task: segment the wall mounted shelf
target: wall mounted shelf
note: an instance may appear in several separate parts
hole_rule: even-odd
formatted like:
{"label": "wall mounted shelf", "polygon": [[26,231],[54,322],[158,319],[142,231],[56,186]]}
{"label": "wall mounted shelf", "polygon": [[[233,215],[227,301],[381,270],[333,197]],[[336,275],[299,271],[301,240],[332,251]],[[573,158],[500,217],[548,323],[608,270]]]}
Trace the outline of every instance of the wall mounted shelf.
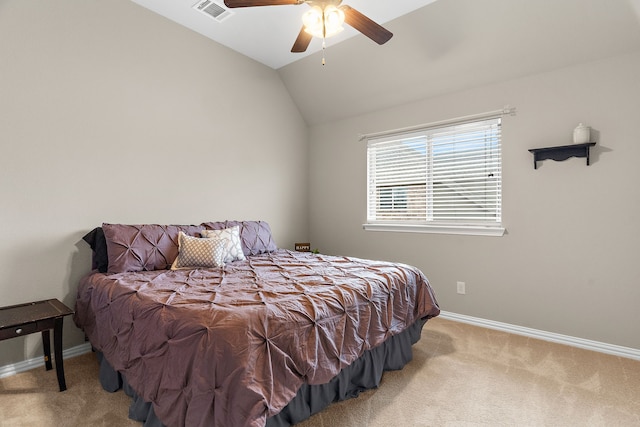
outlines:
{"label": "wall mounted shelf", "polygon": [[589,149],[597,143],[595,142],[587,142],[589,143],[574,144],[559,146],[541,148],[529,149],[529,152],[533,153],[534,159],[534,169],[537,169],[537,162],[542,160],[551,159],[557,161],[563,161],[571,157],[586,158],[586,165],[589,166]]}

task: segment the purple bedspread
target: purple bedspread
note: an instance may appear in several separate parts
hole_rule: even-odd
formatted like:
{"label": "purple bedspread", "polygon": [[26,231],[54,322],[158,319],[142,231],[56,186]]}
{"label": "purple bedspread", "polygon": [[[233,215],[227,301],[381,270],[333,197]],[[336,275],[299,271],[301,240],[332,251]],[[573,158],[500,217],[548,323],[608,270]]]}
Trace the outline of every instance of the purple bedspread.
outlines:
{"label": "purple bedspread", "polygon": [[121,273],[109,275],[95,272],[84,278],[79,285],[74,321],[86,334],[94,347],[102,352],[115,369],[124,373],[129,383],[144,400],[152,402],[157,416],[168,426],[264,426],[267,418],[279,412],[295,395],[302,383],[324,384],[369,349],[376,347],[389,337],[399,333],[419,319],[438,316],[439,309],[429,282],[417,268],[402,264],[279,250],[231,263],[220,269],[166,270]]}

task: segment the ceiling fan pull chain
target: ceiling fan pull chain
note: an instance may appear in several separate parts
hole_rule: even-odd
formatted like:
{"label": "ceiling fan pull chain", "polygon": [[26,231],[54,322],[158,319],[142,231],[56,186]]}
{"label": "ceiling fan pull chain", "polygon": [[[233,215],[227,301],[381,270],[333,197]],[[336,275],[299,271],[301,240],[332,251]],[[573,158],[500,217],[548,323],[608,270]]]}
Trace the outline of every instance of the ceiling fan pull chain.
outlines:
{"label": "ceiling fan pull chain", "polygon": [[322,41],[322,64],[324,67],[325,63],[325,54],[326,46],[325,42],[326,36],[326,20],[325,11],[325,7],[323,4],[322,15],[322,36],[323,34]]}
{"label": "ceiling fan pull chain", "polygon": [[325,40],[323,37],[322,46],[322,64],[324,67],[325,63],[325,53],[326,47]]}

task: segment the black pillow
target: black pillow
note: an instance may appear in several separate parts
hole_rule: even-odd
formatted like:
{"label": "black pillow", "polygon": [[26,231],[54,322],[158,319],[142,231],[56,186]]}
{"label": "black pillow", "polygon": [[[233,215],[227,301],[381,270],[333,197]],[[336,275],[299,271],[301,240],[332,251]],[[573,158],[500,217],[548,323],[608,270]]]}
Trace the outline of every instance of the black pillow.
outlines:
{"label": "black pillow", "polygon": [[108,268],[108,257],[106,240],[103,231],[101,227],[97,227],[81,238],[88,243],[93,251],[92,262],[92,269],[96,269],[102,273],[106,273]]}

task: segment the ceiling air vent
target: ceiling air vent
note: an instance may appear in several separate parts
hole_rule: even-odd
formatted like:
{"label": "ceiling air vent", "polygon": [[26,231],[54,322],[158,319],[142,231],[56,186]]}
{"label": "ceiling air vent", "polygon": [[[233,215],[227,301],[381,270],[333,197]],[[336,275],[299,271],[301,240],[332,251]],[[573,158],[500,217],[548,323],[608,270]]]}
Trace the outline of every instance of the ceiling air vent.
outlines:
{"label": "ceiling air vent", "polygon": [[223,6],[217,3],[210,0],[201,0],[194,5],[193,8],[219,22],[220,22],[232,15],[232,12],[227,9]]}

